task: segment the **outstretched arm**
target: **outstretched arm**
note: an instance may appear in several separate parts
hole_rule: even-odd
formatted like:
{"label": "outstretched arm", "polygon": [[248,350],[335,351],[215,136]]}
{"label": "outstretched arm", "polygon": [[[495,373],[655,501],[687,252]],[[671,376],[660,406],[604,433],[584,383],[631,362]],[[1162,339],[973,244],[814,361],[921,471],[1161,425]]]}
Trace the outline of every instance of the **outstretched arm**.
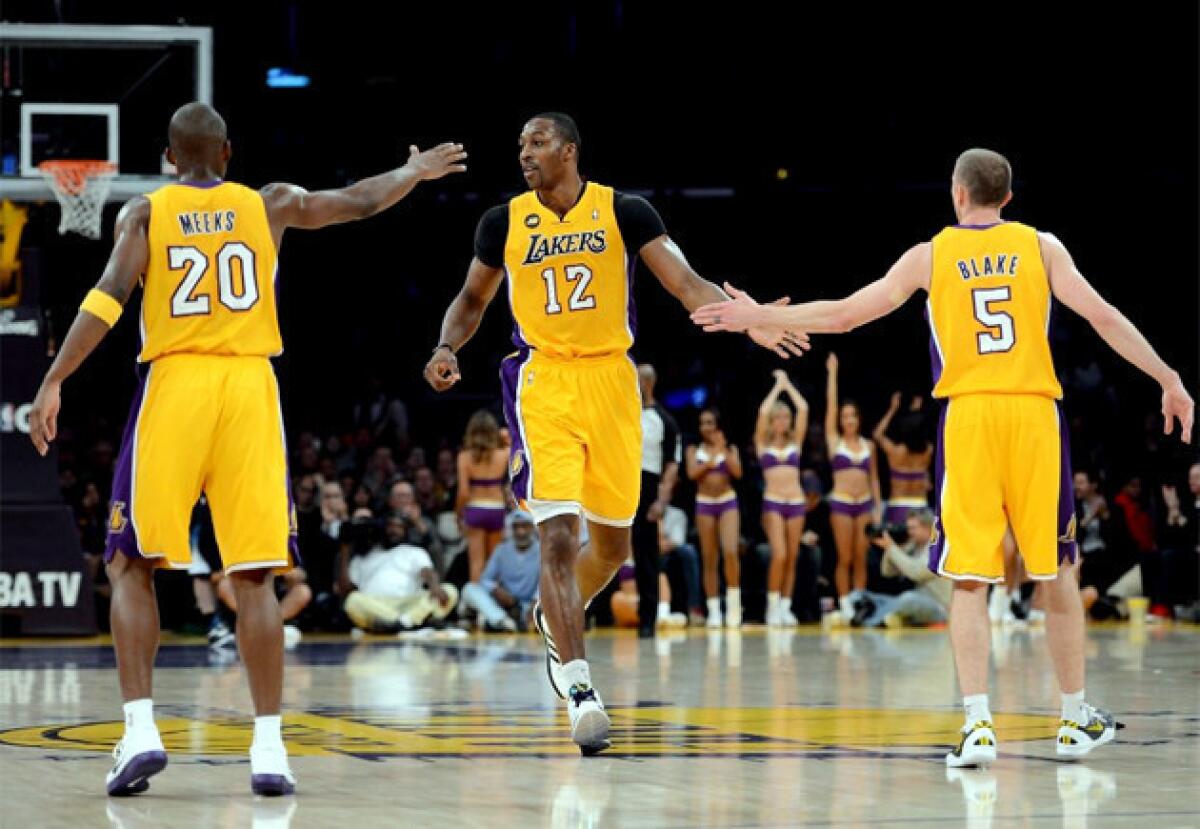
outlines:
{"label": "outstretched arm", "polygon": [[692,313],[692,319],[706,331],[743,331],[752,326],[773,332],[785,327],[811,333],[843,333],[886,315],[900,306],[919,288],[928,289],[932,264],[930,243],[926,242],[915,246],[901,256],[884,277],[841,300],[817,301],[782,307],[760,305],[741,291],[725,285],[733,299],[705,306]]}
{"label": "outstretched arm", "polygon": [[760,405],[758,412],[754,437],[757,451],[761,454],[766,447],[769,436],[769,429],[771,410],[783,392],[784,385],[787,381],[787,374],[782,370],[777,369],[773,372],[775,379],[774,384]]}
{"label": "outstretched arm", "polygon": [[44,456],[57,433],[57,417],[61,403],[61,385],[83,362],[105,337],[145,270],[148,258],[147,231],[150,214],[150,201],[139,195],[124,205],[116,219],[114,247],[100,279],[73,322],[56,357],[43,380],[32,405],[30,416],[30,437],[39,454]]}
{"label": "outstretched arm", "polygon": [[875,428],[872,434],[873,439],[890,455],[896,449],[896,445],[886,436],[886,432],[899,408],[901,401],[901,393],[897,391],[893,393],[889,407]]}
{"label": "outstretched arm", "polygon": [[[703,278],[693,270],[680,249],[667,235],[663,234],[640,247],[639,255],[666,290],[679,300],[690,313],[707,303],[718,303],[729,300],[729,296],[716,285]],[[779,331],[769,335],[752,326],[746,326],[739,330],[746,331],[756,343],[774,352],[785,359],[791,354],[800,356],[809,348],[808,337],[802,330],[792,326],[781,327]],[[787,298],[777,301],[786,304]]]}
{"label": "outstretched arm", "polygon": [[461,144],[445,143],[421,153],[416,146],[410,147],[410,157],[404,166],[385,173],[364,179],[344,188],[312,192],[293,184],[281,183],[268,184],[260,190],[277,244],[286,228],[318,229],[330,225],[366,218],[388,209],[407,195],[420,181],[438,179],[450,173],[464,172],[466,155]]}
{"label": "outstretched arm", "polygon": [[805,399],[785,375],[786,383],[784,387],[784,391],[792,402],[796,410],[794,432],[794,441],[802,448],[808,427],[809,406]]}
{"label": "outstretched arm", "polygon": [[455,354],[473,335],[478,328],[485,310],[495,296],[504,274],[503,269],[490,267],[475,257],[471,263],[464,285],[447,310],[443,320],[438,345],[424,371],[425,378],[436,391],[446,391],[461,378]]}
{"label": "outstretched arm", "polygon": [[1194,402],[1185,389],[1179,375],[1160,358],[1146,339],[1120,311],[1103,299],[1079,272],[1064,245],[1050,233],[1039,233],[1039,240],[1052,291],[1061,302],[1086,319],[1106,343],[1123,358],[1157,381],[1162,389],[1162,413],[1165,419],[1164,434],[1171,434],[1176,417],[1180,420],[1182,442],[1190,443],[1194,414]]}
{"label": "outstretched arm", "polygon": [[827,383],[825,417],[825,429],[827,449],[831,459],[839,438],[838,425],[838,359],[832,351],[827,358]]}

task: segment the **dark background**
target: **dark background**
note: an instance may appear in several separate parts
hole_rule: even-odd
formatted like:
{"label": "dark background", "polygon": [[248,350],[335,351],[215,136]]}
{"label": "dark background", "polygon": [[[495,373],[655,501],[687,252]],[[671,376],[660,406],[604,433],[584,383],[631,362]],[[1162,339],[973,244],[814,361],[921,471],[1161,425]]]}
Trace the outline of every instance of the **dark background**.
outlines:
{"label": "dark background", "polygon": [[[763,299],[787,293],[797,300],[844,295],[879,276],[907,247],[954,221],[948,191],[952,161],[967,146],[986,146],[1008,155],[1017,174],[1009,217],[1055,232],[1071,250],[1082,272],[1138,325],[1195,391],[1198,365],[1197,192],[1197,5],[1121,7],[956,6],[938,14],[909,4],[883,11],[859,4],[784,13],[744,2],[701,11],[698,5],[621,2],[462,5],[268,2],[60,4],[4,1],[0,17],[9,21],[209,25],[215,28],[215,104],[228,120],[235,151],[229,177],[256,186],[281,178],[315,188],[339,185],[403,162],[408,144],[461,140],[472,154],[469,175],[423,186],[398,207],[369,221],[313,233],[291,231],[282,250],[281,311],[287,352],[279,362],[289,431],[341,429],[366,376],[377,373],[407,402],[417,442],[457,441],[470,410],[498,399],[496,368],[508,346],[509,317],[501,295],[461,359],[465,381],[448,396],[435,397],[419,379],[446,305],[462,283],[479,214],[521,189],[515,142],[525,118],[545,108],[573,113],[583,133],[582,168],[594,180],[647,194],[698,271],[714,281],[727,278]],[[659,366],[662,393],[704,387],[728,414],[730,438],[744,443],[776,359],[731,335],[701,335],[643,267],[636,287],[641,326],[635,356]],[[930,377],[920,297],[892,317],[839,339],[819,338],[813,354],[789,367],[820,413],[825,351],[834,344],[842,357],[844,394],[859,398],[872,425],[893,390],[928,391]],[[1137,451],[1159,395],[1153,383],[1113,356],[1083,322],[1063,311],[1054,338],[1060,372],[1097,358],[1112,389],[1103,412],[1065,400],[1078,428],[1091,429],[1113,446]],[[66,390],[64,422],[82,429],[118,431],[132,390],[136,327],[127,319]],[[56,209],[34,214],[25,243],[44,248],[47,303],[60,334],[102,267],[109,245],[58,238]],[[165,117],[124,127],[151,157],[165,142]],[[270,66],[286,66],[313,78],[304,90],[267,89],[263,80]],[[684,430],[694,428],[694,410],[680,409]]]}

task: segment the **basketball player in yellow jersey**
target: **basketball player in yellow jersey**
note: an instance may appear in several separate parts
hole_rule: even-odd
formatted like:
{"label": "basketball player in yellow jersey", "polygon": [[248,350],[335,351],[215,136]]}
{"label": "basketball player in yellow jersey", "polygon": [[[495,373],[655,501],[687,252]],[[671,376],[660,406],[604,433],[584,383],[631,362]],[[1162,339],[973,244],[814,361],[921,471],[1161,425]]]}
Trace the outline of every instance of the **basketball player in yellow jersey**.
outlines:
{"label": "basketball player in yellow jersey", "polygon": [[958,746],[945,757],[948,766],[986,765],[996,758],[996,740],[987,698],[989,627],[986,586],[1004,581],[1002,540],[1009,521],[1031,578],[1047,580],[1046,634],[1063,698],[1056,753],[1077,758],[1116,736],[1113,716],[1084,702],[1084,618],[1078,587],[1069,569],[1076,555],[1067,434],[1047,334],[1052,296],[1087,319],[1106,344],[1161,385],[1165,434],[1180,420],[1182,441],[1190,443],[1195,407],[1178,374],[1163,362],[1139,331],[1084,280],[1064,246],[1052,235],[1000,217],[1011,196],[1012,169],[1002,155],[977,148],[960,155],[952,177],[952,196],[958,223],[905,253],[884,277],[843,300],[812,302],[784,309],[764,308],[734,289],[735,299],[701,309],[692,317],[707,330],[744,330],[747,326],[792,327],[813,333],[847,331],[892,312],[919,288],[927,291],[936,397],[944,399],[937,453],[938,518],[929,567],[955,581],[949,627],[967,717]]}
{"label": "basketball player in yellow jersey", "polygon": [[[637,256],[688,310],[727,296],[695,273],[667,235],[660,217],[647,201],[583,179],[578,168],[580,137],[573,119],[561,113],[545,113],[528,120],[519,138],[519,160],[529,191],[485,213],[477,229],[473,259],[464,286],[445,314],[439,343],[424,372],[432,387],[442,392],[460,379],[455,354],[469,340],[505,276],[515,325],[513,339],[518,351],[504,361],[501,372],[507,423],[512,436],[510,473],[514,494],[533,515],[541,534],[542,564],[539,604],[533,614],[546,643],[548,677],[557,694],[567,702],[573,738],[586,755],[606,748],[609,720],[592,685],[583,645],[584,608],[631,554],[631,525],[639,505],[641,466],[641,404],[636,368],[627,353],[633,343],[635,324],[631,279]],[[774,339],[755,339],[783,356],[800,353],[807,343],[782,331]],[[589,544],[581,553],[578,542],[580,518],[588,520]]]}
{"label": "basketball player in yellow jersey", "polygon": [[258,192],[223,180],[231,151],[224,121],[210,106],[196,102],[179,109],[170,121],[168,153],[180,180],[127,203],[117,217],[114,248],[96,288],[89,293],[35,399],[31,414],[31,438],[42,455],[56,435],[61,383],[75,371],[111,329],[139,280],[142,286],[140,382],[114,476],[106,559],[112,588],[111,623],[127,726],[106,784],[109,795],[137,794],[168,762],[152,711],[152,668],[160,636],[153,577],[155,567],[187,568],[190,557],[188,518],[202,491],[207,493],[224,567],[236,593],[238,641],[256,713],[250,756],[252,791],[265,795],[291,794],[295,785],[281,737],[280,714],[283,673],[283,628],[270,573],[291,567],[286,449],[276,380],[269,359],[282,351],[275,301],[277,251],[287,227],[316,228],[371,216],[395,204],[418,183],[464,169],[462,147],[448,143],[421,154],[413,147],[407,165],[343,189],[310,193],[290,184],[270,184]]}

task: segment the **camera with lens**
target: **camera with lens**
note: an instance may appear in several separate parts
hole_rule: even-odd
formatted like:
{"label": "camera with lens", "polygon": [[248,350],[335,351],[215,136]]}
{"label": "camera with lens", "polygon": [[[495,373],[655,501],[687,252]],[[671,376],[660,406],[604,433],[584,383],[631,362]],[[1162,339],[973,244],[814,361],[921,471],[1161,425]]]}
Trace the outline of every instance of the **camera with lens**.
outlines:
{"label": "camera with lens", "polygon": [[903,546],[908,540],[907,524],[891,522],[872,522],[866,525],[865,531],[867,538],[872,542],[879,538],[886,532],[897,546]]}

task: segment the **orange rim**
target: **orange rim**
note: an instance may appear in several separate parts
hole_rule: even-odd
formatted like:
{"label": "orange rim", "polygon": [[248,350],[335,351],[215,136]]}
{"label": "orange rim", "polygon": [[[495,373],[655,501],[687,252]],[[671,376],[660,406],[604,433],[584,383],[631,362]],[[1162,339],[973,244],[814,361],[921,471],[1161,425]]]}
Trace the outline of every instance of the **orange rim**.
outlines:
{"label": "orange rim", "polygon": [[40,163],[37,168],[53,180],[58,191],[74,196],[80,194],[86,186],[89,179],[101,176],[110,176],[116,173],[117,165],[109,161],[97,160],[51,160]]}

